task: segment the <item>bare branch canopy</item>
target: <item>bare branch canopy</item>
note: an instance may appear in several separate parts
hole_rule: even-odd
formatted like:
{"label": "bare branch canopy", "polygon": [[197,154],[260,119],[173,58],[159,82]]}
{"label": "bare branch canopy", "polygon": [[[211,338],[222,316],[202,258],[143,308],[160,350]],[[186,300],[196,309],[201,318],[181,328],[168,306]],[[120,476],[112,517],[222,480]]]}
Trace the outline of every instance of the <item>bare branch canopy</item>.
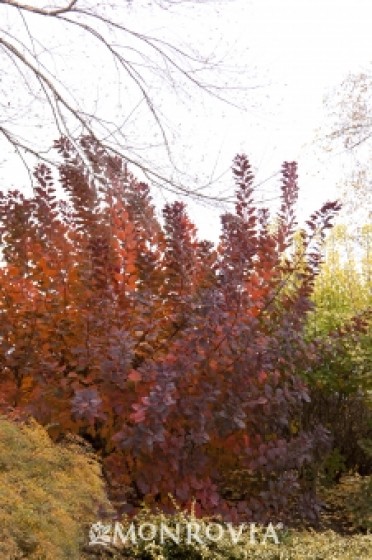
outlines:
{"label": "bare branch canopy", "polygon": [[[104,148],[125,158],[128,163],[139,170],[154,183],[170,191],[207,200],[213,197],[203,192],[203,188],[193,189],[180,179],[182,175],[173,160],[167,114],[164,110],[164,87],[176,96],[191,87],[214,98],[226,101],[226,85],[215,83],[210,79],[218,64],[210,57],[203,57],[192,48],[188,49],[164,38],[136,30],[126,24],[128,14],[134,4],[130,0],[118,2],[104,0],[92,3],[82,0],[62,1],[42,4],[38,2],[19,2],[15,0],[0,0],[0,59],[2,66],[2,78],[0,82],[0,138],[11,146],[26,165],[30,156],[52,163],[46,145],[38,145],[31,130],[31,121],[43,138],[44,130],[57,136],[65,136],[74,141],[83,134],[94,136]],[[86,73],[89,63],[92,67],[86,97],[79,97],[71,84],[70,65],[75,65],[74,81],[79,82],[79,72]],[[133,143],[130,132],[136,124],[136,117],[139,111],[146,116],[148,124],[144,133],[142,145]],[[110,112],[115,91],[121,103],[125,108],[121,123]],[[160,149],[174,173],[168,173],[156,160]],[[155,1],[153,9],[179,3],[170,1],[163,4]],[[69,45],[70,53],[59,50],[62,43]],[[95,72],[100,64],[103,77]],[[88,49],[88,57],[81,54],[84,49]],[[93,103],[95,87],[97,92]]]}

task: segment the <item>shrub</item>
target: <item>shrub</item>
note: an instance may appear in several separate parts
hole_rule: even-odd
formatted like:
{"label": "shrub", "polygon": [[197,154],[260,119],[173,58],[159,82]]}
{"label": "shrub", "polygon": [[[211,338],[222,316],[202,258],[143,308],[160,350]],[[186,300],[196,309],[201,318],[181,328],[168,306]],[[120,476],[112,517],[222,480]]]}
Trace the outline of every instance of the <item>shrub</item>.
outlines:
{"label": "shrub", "polygon": [[236,186],[235,210],[222,216],[222,233],[218,247],[200,239],[181,202],[166,205],[162,227],[156,219],[148,188],[128,173],[124,162],[109,156],[90,138],[83,138],[84,162],[64,138],[56,144],[61,157],[59,178],[64,200],[58,199],[51,170],[40,164],[35,173],[37,186],[31,199],[12,191],[1,197],[0,220],[5,266],[0,269],[0,333],[2,378],[0,384],[5,404],[33,414],[42,424],[55,424],[55,437],[71,430],[87,438],[103,457],[105,472],[116,499],[130,512],[143,502],[171,511],[170,493],[186,508],[194,497],[198,514],[219,514],[230,520],[243,518],[261,521],[298,516],[314,516],[317,512],[313,483],[300,475],[308,465],[320,460],[328,445],[326,430],[316,424],[305,430],[300,423],[304,404],[309,399],[308,388],[297,374],[316,360],[316,348],[306,340],[306,318],[312,304],[310,298],[321,261],[322,241],[340,205],[329,202],[311,216],[301,234],[301,252],[292,246],[296,227],[295,208],[298,192],[296,164],[285,163],[282,170],[281,205],[275,219],[254,203],[254,177],[246,156],[236,156],[233,169]]}
{"label": "shrub", "polygon": [[14,560],[27,557],[31,560],[78,560],[84,536],[84,524],[94,521],[100,513],[99,506],[109,509],[99,464],[91,456],[85,455],[75,447],[65,448],[52,443],[46,431],[39,425],[32,421],[27,424],[16,424],[0,416],[0,557],[4,560]]}

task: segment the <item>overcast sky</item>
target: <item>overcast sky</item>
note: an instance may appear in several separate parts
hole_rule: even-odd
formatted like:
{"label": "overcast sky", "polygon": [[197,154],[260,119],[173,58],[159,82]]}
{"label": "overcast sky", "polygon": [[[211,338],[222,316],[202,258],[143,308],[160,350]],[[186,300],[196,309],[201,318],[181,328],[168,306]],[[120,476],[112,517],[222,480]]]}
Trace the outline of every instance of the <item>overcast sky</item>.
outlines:
{"label": "overcast sky", "polygon": [[[240,61],[245,58],[255,64],[257,82],[269,85],[251,93],[247,92],[245,111],[223,111],[225,118],[219,114],[211,115],[211,133],[206,124],[202,136],[215,138],[222,146],[220,157],[221,168],[227,165],[234,151],[244,151],[249,154],[262,179],[271,175],[286,160],[298,160],[301,186],[300,209],[303,216],[326,199],[338,196],[336,185],[341,178],[340,167],[343,155],[326,154],[314,143],[319,129],[328,132],[324,125],[326,112],[323,102],[324,96],[331,91],[351,72],[357,72],[367,67],[372,58],[372,3],[366,0],[255,0],[251,2],[231,0],[228,19],[225,15],[225,6],[221,4],[216,20],[216,30],[219,20],[224,22],[226,33],[234,47]],[[275,196],[275,182],[270,182],[268,190],[262,196]],[[250,108],[250,99],[255,106]],[[201,219],[207,220],[204,212]]]}
{"label": "overcast sky", "polygon": [[[323,125],[325,112],[323,96],[343,80],[350,73],[365,69],[372,58],[372,6],[370,0],[218,0],[183,2],[167,10],[151,8],[146,0],[134,0],[130,11],[125,7],[116,9],[117,16],[124,19],[133,28],[192,47],[201,53],[221,61],[221,71],[213,79],[219,78],[231,88],[225,95],[236,107],[197,92],[183,91],[178,98],[159,86],[158,93],[159,105],[166,115],[172,141],[172,148],[176,163],[185,170],[198,176],[200,183],[223,174],[223,182],[216,183],[214,192],[231,191],[232,182],[228,170],[234,155],[239,152],[247,152],[258,174],[258,182],[263,181],[277,171],[284,160],[297,160],[299,164],[301,189],[300,207],[302,215],[312,210],[323,201],[336,196],[336,184],[340,177],[340,157],[325,154],[314,144],[316,133]],[[32,23],[38,36],[54,43],[54,53],[59,53],[57,62],[88,104],[93,90],[99,97],[109,71],[91,52],[86,44],[64,44],[63,36],[50,27],[41,27],[36,18]],[[193,204],[190,211],[203,236],[216,239],[218,230],[218,209],[201,208]],[[149,133],[148,123],[139,109],[133,116],[130,124],[137,135],[138,142]],[[121,99],[119,104],[106,94],[101,97],[112,114],[119,114],[135,102]],[[270,200],[276,196],[275,183],[270,181],[261,186],[262,198]],[[3,166],[1,170],[2,181],[14,180],[14,168]],[[39,121],[38,135],[48,136],[47,122]],[[85,50],[91,63],[81,68],[80,53]],[[160,205],[168,196],[157,195]],[[25,182],[26,178],[20,174],[18,181]],[[30,127],[25,114],[25,128]]]}

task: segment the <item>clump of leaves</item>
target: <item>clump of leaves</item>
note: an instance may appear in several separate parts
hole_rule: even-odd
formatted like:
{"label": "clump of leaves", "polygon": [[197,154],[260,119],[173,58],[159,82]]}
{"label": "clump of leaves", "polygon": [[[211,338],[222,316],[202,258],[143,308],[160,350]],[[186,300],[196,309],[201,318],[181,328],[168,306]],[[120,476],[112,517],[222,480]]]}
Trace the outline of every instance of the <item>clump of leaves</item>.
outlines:
{"label": "clump of leaves", "polygon": [[321,473],[321,483],[327,485],[333,484],[336,479],[340,478],[342,474],[346,472],[345,462],[345,458],[340,452],[338,448],[334,448],[329,454],[325,460],[322,466]]}
{"label": "clump of leaves", "polygon": [[100,466],[91,456],[85,455],[81,452],[53,444],[45,430],[34,422],[18,425],[0,416],[0,555],[2,559],[11,560],[26,558],[33,560],[77,560],[85,537],[85,524],[95,520],[100,513],[99,508],[110,508],[105,492]]}

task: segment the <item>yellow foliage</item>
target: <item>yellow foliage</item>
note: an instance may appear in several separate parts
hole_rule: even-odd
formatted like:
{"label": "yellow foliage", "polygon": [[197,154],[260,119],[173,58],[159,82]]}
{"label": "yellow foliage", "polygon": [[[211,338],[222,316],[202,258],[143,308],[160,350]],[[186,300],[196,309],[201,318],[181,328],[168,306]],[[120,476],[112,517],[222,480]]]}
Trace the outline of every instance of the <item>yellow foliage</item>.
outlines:
{"label": "yellow foliage", "polygon": [[336,226],[330,234],[325,245],[325,260],[315,284],[313,298],[316,308],[310,319],[310,325],[317,331],[323,332],[335,328],[372,305],[372,225],[368,224],[362,227],[357,238],[343,225]]}
{"label": "yellow foliage", "polygon": [[100,466],[91,456],[82,453],[81,448],[53,444],[44,428],[32,421],[26,424],[15,424],[0,416],[0,560],[15,560],[22,558],[33,560],[79,560],[81,547],[87,539],[87,527],[97,519],[99,506],[110,509],[105,493]]}

